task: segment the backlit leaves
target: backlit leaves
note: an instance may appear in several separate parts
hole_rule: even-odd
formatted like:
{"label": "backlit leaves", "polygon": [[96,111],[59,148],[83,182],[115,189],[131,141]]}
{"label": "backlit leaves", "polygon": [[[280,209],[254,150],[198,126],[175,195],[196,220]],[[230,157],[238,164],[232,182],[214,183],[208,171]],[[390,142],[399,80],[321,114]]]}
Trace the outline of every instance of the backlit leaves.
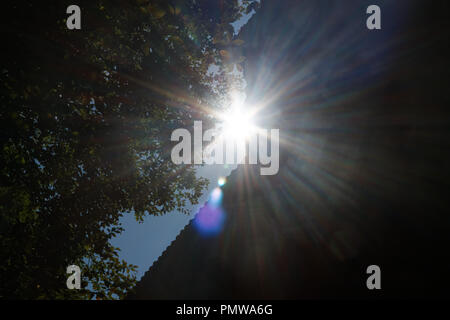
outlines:
{"label": "backlit leaves", "polygon": [[[241,59],[229,49],[243,45],[234,39],[230,23],[236,19],[242,10],[232,1],[213,2],[205,1],[157,1],[141,0],[113,3],[94,0],[77,3],[85,13],[82,23],[87,27],[79,32],[68,33],[64,24],[54,25],[66,8],[64,3],[55,0],[43,19],[39,10],[34,10],[32,1],[23,0],[7,10],[12,15],[5,23],[4,65],[0,77],[0,89],[2,93],[0,175],[0,262],[0,276],[2,283],[0,297],[35,299],[96,299],[122,298],[135,282],[135,267],[119,259],[117,250],[109,242],[122,231],[119,222],[123,214],[134,214],[139,222],[147,215],[163,215],[175,210],[187,213],[186,205],[196,203],[207,184],[205,180],[196,178],[194,168],[175,166],[170,160],[170,134],[175,128],[192,126],[192,120],[204,117],[202,106],[212,107],[225,92],[228,82],[222,63]],[[84,289],[79,291],[65,289],[66,266],[77,263],[82,269]],[[219,64],[220,79],[213,82],[207,72],[211,63]],[[24,12],[30,13],[30,20],[17,25],[17,16]]]}

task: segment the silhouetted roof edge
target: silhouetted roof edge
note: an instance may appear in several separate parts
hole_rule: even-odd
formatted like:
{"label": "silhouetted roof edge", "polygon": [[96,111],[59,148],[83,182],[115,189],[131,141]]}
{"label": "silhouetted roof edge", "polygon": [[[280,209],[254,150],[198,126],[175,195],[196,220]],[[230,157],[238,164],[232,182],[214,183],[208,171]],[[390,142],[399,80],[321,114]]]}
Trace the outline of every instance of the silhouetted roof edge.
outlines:
{"label": "silhouetted roof edge", "polygon": [[[163,258],[169,254],[169,253],[176,244],[186,233],[188,229],[192,228],[192,224],[197,215],[201,210],[207,206],[208,202],[209,201],[205,201],[203,205],[199,208],[195,214],[189,221],[181,230],[178,234],[158,257],[150,266],[137,283],[136,288],[147,281],[151,275],[151,274],[155,273],[158,268],[158,266]],[[231,172],[227,179],[229,184],[232,180],[236,179],[236,175],[238,174],[240,165]]]}

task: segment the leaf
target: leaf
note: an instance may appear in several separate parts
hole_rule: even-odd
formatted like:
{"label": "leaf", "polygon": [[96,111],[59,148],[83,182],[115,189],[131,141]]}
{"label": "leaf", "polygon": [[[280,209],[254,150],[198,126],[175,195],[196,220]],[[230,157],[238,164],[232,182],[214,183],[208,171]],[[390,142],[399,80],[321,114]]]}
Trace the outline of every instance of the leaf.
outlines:
{"label": "leaf", "polygon": [[147,43],[144,47],[144,55],[147,56],[150,54],[150,45],[148,44]]}
{"label": "leaf", "polygon": [[168,5],[169,11],[171,14],[176,15],[180,14],[181,10],[179,6],[174,7],[170,5]]}
{"label": "leaf", "polygon": [[230,59],[230,53],[228,51],[224,50],[220,50],[219,52],[222,57],[226,59]]}
{"label": "leaf", "polygon": [[183,42],[183,41],[179,36],[175,35],[176,36],[172,36],[171,39],[176,42],[182,44]]}
{"label": "leaf", "polygon": [[159,19],[163,17],[166,13],[161,7],[154,5],[150,4],[148,7],[148,10],[152,15],[154,17],[157,19]]}

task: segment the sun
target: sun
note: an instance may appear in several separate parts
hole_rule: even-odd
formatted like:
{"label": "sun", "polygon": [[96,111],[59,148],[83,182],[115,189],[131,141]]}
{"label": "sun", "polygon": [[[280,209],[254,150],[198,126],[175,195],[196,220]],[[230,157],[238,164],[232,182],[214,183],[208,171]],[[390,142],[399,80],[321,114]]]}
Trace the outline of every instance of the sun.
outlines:
{"label": "sun", "polygon": [[247,140],[253,132],[255,128],[253,123],[252,123],[250,114],[243,111],[241,107],[237,107],[227,112],[223,116],[223,135],[225,139],[229,139],[238,141]]}
{"label": "sun", "polygon": [[231,143],[240,143],[248,141],[252,134],[256,132],[256,127],[252,120],[254,117],[254,113],[253,108],[245,103],[246,97],[245,92],[233,90],[231,94],[232,101],[230,106],[218,116],[220,121],[219,126],[222,139]]}

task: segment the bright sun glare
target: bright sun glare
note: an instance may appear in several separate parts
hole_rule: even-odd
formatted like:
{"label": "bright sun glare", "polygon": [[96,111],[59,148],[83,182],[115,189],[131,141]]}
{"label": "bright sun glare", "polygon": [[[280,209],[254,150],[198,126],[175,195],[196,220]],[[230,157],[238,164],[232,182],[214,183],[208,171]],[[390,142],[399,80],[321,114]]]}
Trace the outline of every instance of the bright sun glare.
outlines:
{"label": "bright sun glare", "polygon": [[245,113],[240,109],[235,109],[224,115],[223,131],[224,137],[228,139],[240,140],[245,139],[249,137],[253,130],[253,125],[249,115]]}
{"label": "bright sun glare", "polygon": [[242,98],[237,98],[236,96],[231,107],[222,117],[223,122],[223,126],[222,130],[224,138],[238,142],[240,142],[243,140],[247,140],[254,131],[255,127],[252,122],[251,115],[242,101]]}

